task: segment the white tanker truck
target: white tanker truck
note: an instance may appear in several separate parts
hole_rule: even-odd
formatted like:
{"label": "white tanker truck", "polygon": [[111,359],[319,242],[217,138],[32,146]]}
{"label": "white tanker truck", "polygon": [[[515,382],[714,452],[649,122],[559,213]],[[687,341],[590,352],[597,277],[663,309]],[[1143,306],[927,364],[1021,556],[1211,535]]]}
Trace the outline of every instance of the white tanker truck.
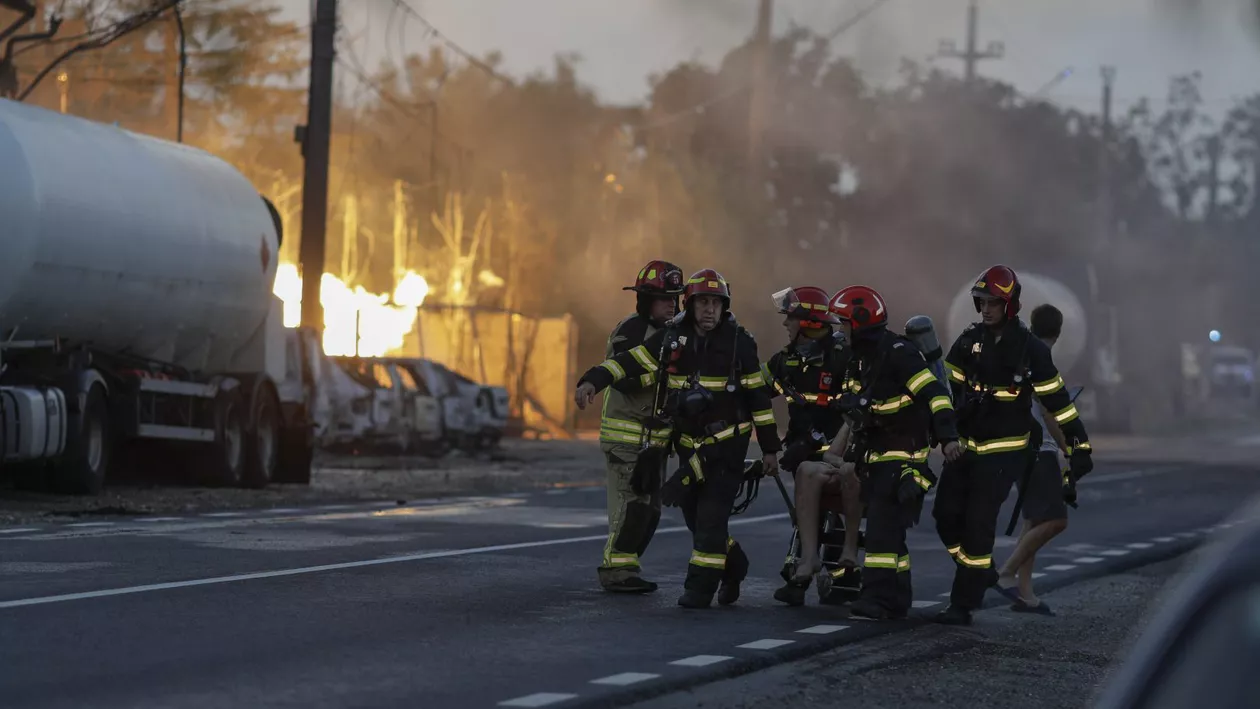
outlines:
{"label": "white tanker truck", "polygon": [[306,403],[314,397],[309,365],[319,348],[311,333],[283,328],[282,303],[272,295],[282,234],[276,209],[233,167],[200,150],[0,98],[0,372],[0,475],[16,471],[45,478],[57,492],[98,493],[113,459],[125,451],[144,467],[159,466],[167,478],[256,487],[275,481],[309,482],[313,446],[312,424]]}

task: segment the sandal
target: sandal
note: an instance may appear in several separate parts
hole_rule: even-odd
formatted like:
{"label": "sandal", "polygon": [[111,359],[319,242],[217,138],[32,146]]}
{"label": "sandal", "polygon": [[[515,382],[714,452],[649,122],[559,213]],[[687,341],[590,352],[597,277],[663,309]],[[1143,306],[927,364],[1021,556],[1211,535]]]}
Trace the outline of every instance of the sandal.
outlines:
{"label": "sandal", "polygon": [[1014,612],[1036,614],[1055,618],[1055,614],[1051,609],[1044,601],[1039,601],[1038,605],[1029,605],[1021,598],[1018,602],[1011,605],[1009,609]]}

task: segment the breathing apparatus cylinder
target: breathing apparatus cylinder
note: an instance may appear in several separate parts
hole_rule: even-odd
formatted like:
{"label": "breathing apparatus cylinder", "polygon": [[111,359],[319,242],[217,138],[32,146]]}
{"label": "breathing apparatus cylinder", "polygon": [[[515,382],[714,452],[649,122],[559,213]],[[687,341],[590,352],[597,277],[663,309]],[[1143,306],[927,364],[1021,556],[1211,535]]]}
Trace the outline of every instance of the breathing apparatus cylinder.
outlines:
{"label": "breathing apparatus cylinder", "polygon": [[923,355],[928,364],[929,369],[946,388],[949,392],[948,380],[942,356],[943,352],[931,318],[925,315],[916,315],[907,321],[905,327],[905,336],[912,341]]}

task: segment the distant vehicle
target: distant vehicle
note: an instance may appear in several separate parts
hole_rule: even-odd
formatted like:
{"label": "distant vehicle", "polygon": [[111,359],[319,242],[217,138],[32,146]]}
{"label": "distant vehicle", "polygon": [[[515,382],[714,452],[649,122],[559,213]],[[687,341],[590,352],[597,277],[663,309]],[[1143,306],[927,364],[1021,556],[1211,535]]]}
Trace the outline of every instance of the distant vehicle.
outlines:
{"label": "distant vehicle", "polygon": [[476,444],[491,447],[499,443],[507,424],[509,408],[509,396],[506,388],[479,384],[455,372],[450,372],[466,395],[474,397],[475,405],[475,416]]}
{"label": "distant vehicle", "polygon": [[393,362],[370,358],[346,357],[333,357],[333,361],[358,383],[372,392],[371,426],[363,436],[369,443],[382,446],[395,452],[408,453],[441,440],[443,431],[439,402],[426,389],[422,390],[411,372]]}
{"label": "distant vehicle", "polygon": [[1256,706],[1260,690],[1260,566],[1260,502],[1253,502],[1242,516],[1248,520],[1206,550],[1203,559],[1188,572],[1165,602],[1102,693],[1095,709],[1179,709],[1183,707],[1211,707],[1215,709],[1249,709]]}
{"label": "distant vehicle", "polygon": [[289,387],[283,400],[278,389],[285,380],[311,381],[310,374],[286,369],[308,360],[285,357],[296,334],[283,328],[283,303],[272,294],[283,235],[278,212],[236,168],[201,150],[0,98],[0,236],[5,256],[0,262],[0,417],[5,435],[0,451],[4,472],[19,472],[64,493],[95,494],[102,489],[115,454],[124,452],[146,467],[182,476],[186,471],[211,484],[262,487],[275,480],[309,481],[313,442],[309,386]]}
{"label": "distant vehicle", "polygon": [[383,358],[387,361],[396,362],[413,373],[419,381],[423,381],[442,404],[445,436],[451,445],[469,450],[496,445],[501,440],[507,421],[509,405],[508,391],[504,388],[479,384],[434,361],[420,358]]}

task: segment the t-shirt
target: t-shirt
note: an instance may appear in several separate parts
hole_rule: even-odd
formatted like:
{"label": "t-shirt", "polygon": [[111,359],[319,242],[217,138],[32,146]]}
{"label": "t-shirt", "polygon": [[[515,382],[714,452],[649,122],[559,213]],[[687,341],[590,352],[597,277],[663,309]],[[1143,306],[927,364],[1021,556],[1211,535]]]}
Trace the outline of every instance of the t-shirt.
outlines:
{"label": "t-shirt", "polygon": [[1043,438],[1039,452],[1051,452],[1058,453],[1060,449],[1057,442],[1052,435],[1045,422],[1042,406],[1034,400],[1031,406],[1032,413],[1035,419],[1042,429],[1043,434]]}

